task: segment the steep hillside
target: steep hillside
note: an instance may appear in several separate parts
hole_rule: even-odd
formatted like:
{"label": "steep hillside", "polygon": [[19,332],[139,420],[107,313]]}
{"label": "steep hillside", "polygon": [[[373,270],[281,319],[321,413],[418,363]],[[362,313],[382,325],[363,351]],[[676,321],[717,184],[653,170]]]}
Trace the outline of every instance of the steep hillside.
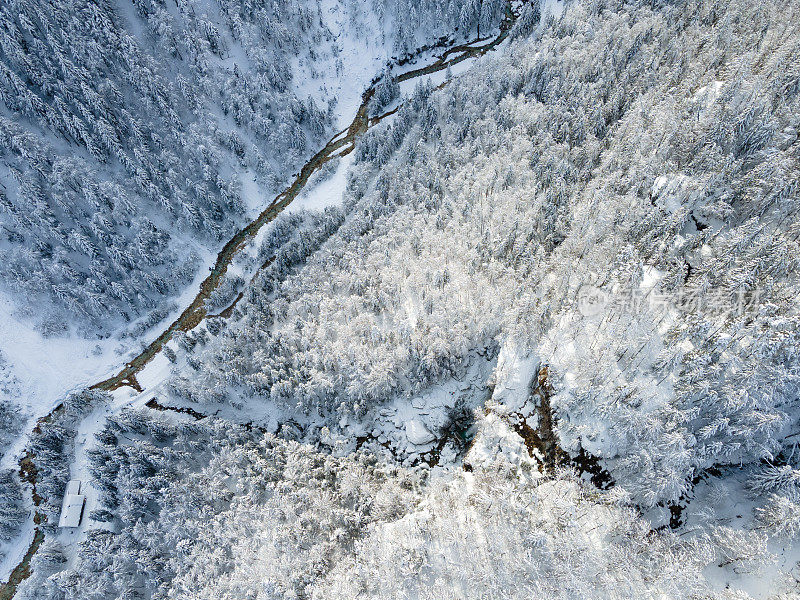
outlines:
{"label": "steep hillside", "polygon": [[[449,25],[463,14],[465,31],[476,27],[482,18],[489,26],[497,23],[497,8],[474,14],[453,3],[446,9],[423,4],[406,13],[397,4],[310,1],[243,4],[236,2],[66,2],[42,3],[15,0],[3,4],[0,37],[0,94],[2,245],[4,256],[0,277],[5,289],[34,300],[36,305],[19,307],[52,336],[76,326],[84,335],[104,334],[154,308],[191,281],[206,248],[212,249],[242,223],[247,210],[260,206],[335,130],[337,95],[336,83],[344,77],[357,94],[396,49],[407,52],[454,31]],[[365,81],[360,66],[373,66]]]}
{"label": "steep hillside", "polygon": [[[317,169],[294,205],[277,217],[206,301],[212,315],[173,335],[130,376],[100,390],[73,394],[32,432],[21,486],[14,472],[0,480],[9,514],[6,538],[33,540],[29,574],[15,590],[18,598],[520,598],[789,600],[800,595],[800,364],[797,208],[800,165],[800,3],[692,0],[673,2],[589,0],[499,3],[411,2],[342,5],[352,40],[368,37],[399,59],[381,73],[353,125],[355,149]],[[296,19],[310,46],[274,50],[298,74],[326,62],[325,17],[332,5],[321,2],[317,11],[281,13],[281,23]],[[444,69],[447,52],[428,69],[401,56],[438,36],[494,36],[504,14],[498,38]],[[54,528],[65,483],[71,476],[90,482],[86,520],[74,531]],[[320,110],[318,136],[331,133],[336,108]],[[309,122],[286,117],[309,144],[315,134]],[[33,525],[19,511],[22,493],[35,504]],[[246,150],[240,168],[265,178]],[[292,152],[266,141],[263,152],[280,157]],[[313,106],[322,106],[326,90],[317,86]],[[9,390],[19,385],[11,374],[0,380]]]}
{"label": "steep hillside", "polygon": [[774,459],[797,431],[796,249],[798,71],[789,67],[798,45],[796,27],[769,8],[733,3],[723,10],[702,4],[616,10],[578,4],[559,23],[519,38],[500,58],[488,58],[439,92],[420,87],[386,127],[371,130],[361,143],[351,172],[342,217],[333,212],[302,235],[325,239],[319,250],[306,242],[307,256],[280,257],[261,274],[234,313],[238,318],[194,354],[198,369],[173,382],[173,389],[199,403],[263,401],[357,420],[398,393],[416,393],[431,383],[462,374],[474,350],[500,352],[494,400],[516,411],[537,369],[522,376],[513,394],[504,383],[522,365],[548,365],[558,437],[566,451],[586,450],[603,458],[636,498],[646,504],[678,500],[695,474],[710,466]]}
{"label": "steep hillside", "polygon": [[[134,355],[180,312],[219,251],[262,211],[333,134],[355,117],[363,94],[387,66],[402,64],[475,37],[480,26],[495,30],[504,12],[503,3],[419,3],[410,8],[398,3],[330,1],[250,3],[224,2],[11,2],[0,5],[0,263],[0,436],[3,506],[9,508],[0,545],[3,579],[20,556],[17,536],[31,534],[21,526],[19,482],[13,473],[37,421],[62,402],[67,392],[89,385]],[[211,300],[224,298],[226,287]]]}

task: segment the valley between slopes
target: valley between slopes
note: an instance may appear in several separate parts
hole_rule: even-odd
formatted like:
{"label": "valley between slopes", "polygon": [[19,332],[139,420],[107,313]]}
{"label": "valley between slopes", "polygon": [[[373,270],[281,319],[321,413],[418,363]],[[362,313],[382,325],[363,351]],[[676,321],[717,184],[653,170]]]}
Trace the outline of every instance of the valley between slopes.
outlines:
{"label": "valley between slopes", "polygon": [[[89,387],[101,391],[112,391],[124,386],[129,386],[140,392],[144,391],[135,377],[163,348],[177,332],[186,332],[195,328],[208,316],[205,301],[220,284],[232,261],[239,251],[256,236],[263,226],[274,220],[302,191],[312,175],[330,160],[353,152],[357,138],[387,117],[397,111],[399,107],[376,117],[369,117],[369,106],[379,82],[375,81],[362,95],[362,101],[350,126],[332,137],[324,147],[305,163],[293,182],[270,203],[257,217],[234,235],[220,251],[208,277],[201,284],[198,293],[181,315],[139,354],[125,365],[118,374]],[[20,563],[11,571],[8,581],[0,586],[0,600],[11,600],[21,582],[30,576],[30,562],[45,539],[44,527],[48,517],[37,508],[43,500],[36,492],[38,470],[35,464],[35,456],[28,451],[20,461],[20,478],[31,485],[33,508],[33,539]],[[450,47],[431,64],[399,74],[393,78],[397,84],[435,73],[471,58],[477,58],[494,49],[506,39],[517,17],[508,4],[506,14],[497,36],[490,38],[479,38],[471,42]],[[38,420],[34,431],[44,428],[58,412],[65,408],[62,402],[48,414]],[[231,311],[223,311],[224,317]]]}

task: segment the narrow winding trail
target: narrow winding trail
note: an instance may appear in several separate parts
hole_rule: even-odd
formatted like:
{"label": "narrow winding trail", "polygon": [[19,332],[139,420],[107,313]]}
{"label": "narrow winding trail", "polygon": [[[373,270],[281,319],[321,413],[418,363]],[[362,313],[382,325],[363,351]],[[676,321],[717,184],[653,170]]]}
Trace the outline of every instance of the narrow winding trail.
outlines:
{"label": "narrow winding trail", "polygon": [[[208,277],[201,284],[198,293],[182,314],[139,354],[125,365],[116,375],[92,385],[90,389],[110,391],[129,386],[140,392],[144,391],[135,376],[157,355],[176,333],[190,331],[202,322],[208,315],[205,305],[206,298],[218,287],[237,253],[256,236],[263,226],[274,220],[302,191],[312,175],[329,160],[347,155],[354,150],[357,138],[387,117],[397,111],[399,107],[376,117],[369,117],[369,105],[376,89],[374,84],[362,94],[362,101],[350,126],[332,137],[324,147],[306,162],[291,184],[282,192],[251,222],[237,232],[220,251]],[[0,600],[12,600],[18,585],[30,576],[30,561],[44,541],[47,515],[37,509],[43,500],[36,492],[38,473],[34,455],[29,452],[20,460],[20,478],[32,486],[34,537],[22,560],[12,571],[7,582],[0,585]],[[401,73],[393,78],[397,84],[438,72],[468,59],[481,56],[494,49],[507,38],[517,16],[508,6],[498,35],[492,38],[479,38],[468,43],[451,47],[429,65]],[[64,407],[63,402],[37,422],[34,433],[47,425]],[[230,316],[227,308],[220,316]]]}

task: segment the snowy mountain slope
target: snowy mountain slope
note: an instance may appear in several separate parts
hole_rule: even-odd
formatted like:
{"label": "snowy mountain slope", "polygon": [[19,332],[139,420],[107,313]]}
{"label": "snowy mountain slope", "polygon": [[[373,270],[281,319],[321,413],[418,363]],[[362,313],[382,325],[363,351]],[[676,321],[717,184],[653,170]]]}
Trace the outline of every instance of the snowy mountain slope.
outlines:
{"label": "snowy mountain slope", "polygon": [[[421,6],[412,13],[397,13],[397,8],[331,1],[242,6],[227,2],[135,3],[9,3],[2,6],[2,104],[3,150],[0,168],[2,279],[2,436],[3,468],[14,468],[34,424],[69,393],[96,382],[138,350],[159,324],[170,321],[194,293],[217,245],[237,227],[262,209],[285,179],[340,124],[350,120],[363,90],[392,56],[438,41],[469,36],[478,22],[493,24],[499,16],[494,4],[465,11],[461,35],[431,17],[434,5]],[[443,14],[462,13],[462,3],[452,3]],[[18,557],[3,565],[4,578]],[[391,28],[379,19],[381,15],[391,16]]]}
{"label": "snowy mountain slope", "polygon": [[[331,128],[352,117],[353,103],[397,47],[437,38],[443,29],[406,28],[408,39],[384,30],[379,44],[371,36],[381,25],[369,8],[337,2],[299,7],[278,4],[239,14],[226,3],[126,4],[113,5],[50,5],[44,13],[31,3],[5,4],[4,67],[9,85],[31,80],[26,89],[30,107],[4,87],[8,147],[3,164],[9,178],[3,192],[3,267],[6,276],[2,348],[26,379],[49,378],[30,374],[34,365],[20,360],[36,326],[55,341],[40,355],[65,345],[86,345],[73,334],[102,339],[95,354],[104,356],[89,378],[73,377],[63,368],[57,378],[70,380],[56,390],[31,392],[48,405],[74,386],[89,383],[120,358],[110,354],[112,345],[121,356],[132,350],[131,337],[144,337],[150,328],[171,317],[205,269],[220,237],[264,207],[281,181]],[[202,173],[210,186],[225,185],[237,207],[214,207],[215,218],[204,214],[204,204],[172,187],[152,197],[142,168],[158,175],[159,184],[182,178],[197,191],[193,178]],[[120,129],[114,135],[130,146],[112,152],[96,139],[106,128],[98,119],[110,120],[123,129],[125,119],[135,120],[142,136]],[[185,156],[160,159],[152,144],[157,142],[163,154],[201,149],[216,166],[200,167]],[[91,93],[95,78],[127,100],[122,104],[104,104]],[[314,115],[301,105],[311,95],[329,106],[328,115]],[[70,138],[59,118],[73,124],[81,120],[89,138]],[[243,94],[257,94],[260,113],[242,112]],[[134,67],[152,73],[151,90],[128,74]],[[133,320],[119,345],[103,338]],[[302,37],[294,37],[287,48],[284,42],[295,29],[315,43],[311,57]],[[79,46],[67,56],[47,49],[58,42]],[[135,167],[134,160],[160,160],[160,165]],[[233,84],[236,76],[256,88],[249,90]],[[306,65],[292,69],[282,55]],[[202,217],[192,225],[181,211]],[[417,12],[429,24],[429,7]],[[168,134],[176,137],[172,143],[160,138]],[[235,149],[222,139],[238,140]],[[105,63],[96,63],[101,48]],[[65,96],[47,95],[56,88]],[[55,68],[58,60],[70,68]],[[276,27],[283,37],[270,35]],[[172,295],[175,305],[163,301]]]}
{"label": "snowy mountain slope", "polygon": [[[578,7],[538,42],[519,43],[506,56],[485,62],[440,92],[420,90],[387,127],[370,132],[361,143],[350,177],[345,222],[297,272],[284,277],[276,266],[238,307],[243,317],[212,341],[202,357],[204,368],[176,386],[202,402],[204,391],[214,390],[214,402],[224,401],[226,384],[239,384],[245,394],[317,410],[357,415],[397,393],[417,390],[427,382],[458,373],[460,362],[472,348],[511,344],[527,346],[534,362],[550,364],[557,392],[554,409],[563,415],[559,432],[570,451],[582,446],[609,459],[660,446],[664,454],[642,459],[670,461],[643,470],[641,461],[631,464],[629,484],[646,503],[677,499],[694,470],[708,465],[774,458],[796,426],[794,345],[793,264],[793,180],[797,165],[793,116],[797,98],[791,83],[767,84],[779,64],[766,57],[792,52],[796,39],[774,12],[759,12],[776,47],[766,50],[743,24],[747,7],[731,5],[730,36],[721,73],[688,6],[656,12],[643,8],[621,13]],[[711,108],[698,118],[697,88],[722,78],[730,82]],[[682,169],[695,175],[690,187],[658,187],[659,178]],[[607,304],[588,314],[581,287],[597,286]],[[746,98],[756,108],[728,134],[730,114]],[[764,58],[754,67],[737,59],[749,44],[761,48]],[[670,215],[663,207],[665,193],[674,193],[684,209]],[[675,57],[691,57],[694,71],[673,74]],[[673,24],[686,31],[675,43],[668,40]],[[584,57],[586,43],[595,49],[596,63]],[[620,479],[628,473],[625,460],[617,463]],[[682,150],[693,139],[694,154]]]}
{"label": "snowy mountain slope", "polygon": [[[388,9],[333,1],[305,6],[275,4],[238,13],[233,4],[209,3],[88,5],[52,4],[44,13],[31,3],[7,4],[4,67],[11,83],[31,79],[26,91],[38,112],[21,104],[15,95],[7,95],[8,152],[0,169],[8,168],[8,184],[2,192],[5,210],[0,211],[4,233],[0,240],[6,272],[0,350],[6,354],[11,375],[23,380],[25,392],[18,394],[31,418],[41,416],[69,391],[95,382],[117,364],[129,359],[160,325],[174,319],[198,287],[223,236],[262,210],[282,181],[334,128],[351,119],[361,94],[396,50],[440,39],[446,24],[431,22],[432,6],[420,7],[413,15],[387,10],[394,21],[411,19],[400,33],[376,18]],[[144,170],[129,164],[131,152],[139,160],[155,160],[154,141],[170,156],[147,168],[162,183],[181,179],[197,191],[192,181],[200,172],[235,195],[236,210],[214,208],[215,219],[203,215],[204,205],[174,188],[162,190],[158,204],[144,188]],[[86,150],[93,140],[73,139],[59,129],[59,119],[81,120],[89,133],[110,119],[122,129],[124,118],[135,120],[143,135],[134,137],[121,129],[114,134],[128,145],[111,152],[94,139],[95,156]],[[92,89],[105,85],[132,99],[123,103],[86,108]],[[157,111],[141,81],[130,79],[128,72],[135,67],[152,74],[151,92],[168,99]],[[211,171],[170,153],[198,150],[216,165]],[[63,56],[46,48],[58,42],[89,44]],[[314,103],[329,107],[310,124]],[[73,10],[95,16],[85,22],[71,17]],[[65,74],[53,65],[53,60],[72,64]],[[38,186],[36,208],[31,210],[31,186]],[[96,64],[98,48],[104,49],[104,64]],[[57,86],[67,96],[47,96]],[[493,19],[486,5],[481,20]],[[188,224],[187,216],[203,217]],[[238,76],[247,86],[234,85]],[[460,11],[457,2],[447,10]],[[169,132],[173,143],[161,138]],[[78,159],[83,166],[66,164]]]}
{"label": "snowy mountain slope", "polygon": [[[474,347],[504,348],[526,371],[497,372],[496,385],[516,388],[515,404],[547,364],[555,434],[562,453],[593,456],[642,511],[654,505],[654,523],[681,522],[680,511],[707,470],[745,464],[754,478],[764,464],[796,472],[797,408],[795,233],[798,170],[797,73],[798,30],[776,6],[689,4],[658,7],[632,5],[623,10],[579,2],[550,28],[518,31],[520,39],[503,57],[487,61],[438,93],[423,91],[383,129],[370,132],[361,143],[350,177],[344,225],[297,271],[259,285],[238,309],[242,318],[206,343],[195,372],[181,373],[173,386],[177,396],[212,407],[231,402],[248,405],[264,401],[324,414],[372,428],[374,416],[397,394],[416,394],[429,383],[460,375],[461,363]],[[766,509],[764,499],[749,510],[790,511],[796,491],[788,483]],[[511,412],[508,396],[496,395],[496,410]]]}
{"label": "snowy mountain slope", "polygon": [[[41,456],[42,511],[57,511],[59,487],[71,473],[93,480],[92,514],[75,537],[49,530],[19,597],[274,598],[755,598],[778,600],[797,597],[800,409],[797,379],[796,181],[800,180],[800,35],[797,2],[600,2],[526,3],[502,52],[483,57],[438,90],[429,81],[409,90],[401,108],[363,136],[352,156],[330,166],[300,200],[323,211],[288,213],[274,223],[252,261],[264,265],[226,318],[211,319],[174,342],[141,372],[142,394],[125,388],[86,403],[79,397],[30,443]],[[388,83],[386,111],[396,106]]]}
{"label": "snowy mountain slope", "polygon": [[[2,278],[5,285],[37,298],[37,305],[52,308],[33,317],[52,335],[74,325],[103,334],[146,311],[187,284],[199,263],[182,237],[189,237],[208,247],[228,236],[253,198],[243,198],[239,177],[246,172],[256,177],[259,195],[269,198],[335,126],[337,95],[343,95],[343,116],[396,46],[411,50],[440,36],[444,25],[432,18],[433,5],[419,7],[407,15],[379,4],[362,6],[351,2],[272,3],[245,7],[223,1],[118,3],[50,3],[46,7],[21,0],[4,4],[2,50],[4,255]],[[496,2],[487,4],[479,18],[493,25],[498,19]],[[465,12],[465,32],[472,27],[471,11]],[[390,15],[391,29],[376,17]],[[445,13],[460,12],[455,3]]]}

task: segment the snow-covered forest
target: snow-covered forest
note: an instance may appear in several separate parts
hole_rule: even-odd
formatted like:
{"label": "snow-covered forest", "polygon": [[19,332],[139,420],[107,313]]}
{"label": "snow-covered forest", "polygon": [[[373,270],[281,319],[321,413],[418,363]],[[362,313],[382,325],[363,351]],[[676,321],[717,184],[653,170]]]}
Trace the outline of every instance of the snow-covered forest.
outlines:
{"label": "snow-covered forest", "polygon": [[[7,598],[296,599],[364,598],[727,599],[789,600],[800,596],[800,229],[800,2],[549,0],[214,2],[13,2],[0,6],[3,151],[0,163],[0,285],[15,302],[15,316],[53,339],[70,335],[149,344],[228,239],[270,203],[317,150],[347,132],[355,147],[317,168],[300,195],[239,253],[204,304],[208,316],[174,333],[120,385],[86,391],[96,380],[76,380],[68,395],[25,403],[26,380],[7,344],[0,346],[0,539]],[[86,485],[84,520],[75,528],[56,528],[68,480]],[[475,54],[441,68],[464,41]]]}
{"label": "snow-covered forest", "polygon": [[57,334],[72,326],[103,334],[153,308],[186,285],[199,265],[201,250],[229,237],[255,199],[247,197],[242,179],[257,180],[260,194],[271,197],[334,128],[335,94],[310,93],[315,80],[333,81],[351,70],[346,44],[366,45],[374,35],[384,40],[384,50],[373,49],[379,62],[398,52],[408,52],[454,30],[451,24],[461,24],[465,31],[496,25],[501,4],[438,3],[340,2],[333,6],[348,30],[332,32],[320,1],[247,3],[229,1],[47,2],[13,0],[1,6],[0,55],[1,145],[0,196],[3,260],[0,281],[14,292],[37,299],[35,306],[26,307],[48,334]]}

